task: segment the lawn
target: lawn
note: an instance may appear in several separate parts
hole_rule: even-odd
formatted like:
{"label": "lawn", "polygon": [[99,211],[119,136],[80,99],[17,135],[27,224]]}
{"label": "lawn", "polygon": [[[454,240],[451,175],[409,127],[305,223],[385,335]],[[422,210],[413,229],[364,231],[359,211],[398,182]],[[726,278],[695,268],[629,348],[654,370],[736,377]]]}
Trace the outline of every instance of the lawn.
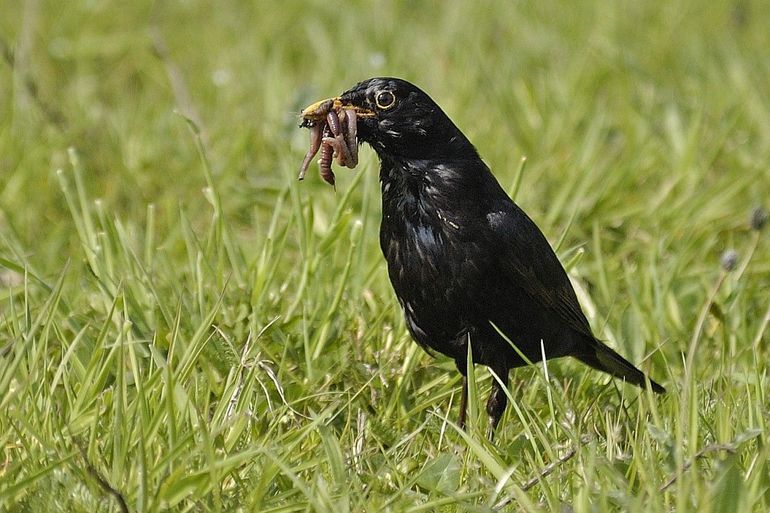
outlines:
{"label": "lawn", "polygon": [[[200,2],[127,2],[29,0],[3,2],[0,20],[0,484],[0,511],[19,512],[295,512],[546,511],[583,512],[767,512],[770,507],[770,244],[761,209],[770,207],[770,3],[757,0],[466,2]],[[410,340],[377,243],[380,209],[377,156],[365,147],[357,170],[338,170],[336,192],[318,177],[315,163],[302,183],[295,178],[309,141],[296,116],[303,106],[378,74],[404,77],[425,89],[472,140],[497,177],[544,231],[568,269],[595,333],[669,389],[657,397],[565,359],[513,371],[509,407],[493,442],[487,441],[484,402],[492,380],[483,367],[472,378],[468,431],[456,427],[461,378],[448,358],[429,356]]]}

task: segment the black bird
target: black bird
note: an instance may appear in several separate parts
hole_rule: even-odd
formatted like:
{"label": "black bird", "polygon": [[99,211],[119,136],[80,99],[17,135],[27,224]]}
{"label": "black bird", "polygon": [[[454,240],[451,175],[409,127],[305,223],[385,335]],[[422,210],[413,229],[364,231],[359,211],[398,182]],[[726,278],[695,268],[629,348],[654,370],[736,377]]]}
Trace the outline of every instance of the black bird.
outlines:
{"label": "black bird", "polygon": [[[510,199],[468,139],[429,96],[413,84],[397,78],[374,78],[362,81],[325,105],[354,109],[358,115],[358,139],[374,148],[381,162],[380,177],[382,197],[381,248],[387,261],[389,276],[414,340],[429,351],[434,350],[453,358],[463,379],[459,424],[464,425],[467,396],[467,355],[470,342],[473,361],[491,368],[506,387],[510,369],[541,360],[541,340],[546,359],[572,356],[592,367],[634,384],[662,394],[666,389],[648,378],[632,364],[595,337],[563,267],[538,226]],[[487,407],[492,431],[497,425],[508,403],[504,388],[494,379]],[[518,349],[519,353],[498,333],[499,329]]]}

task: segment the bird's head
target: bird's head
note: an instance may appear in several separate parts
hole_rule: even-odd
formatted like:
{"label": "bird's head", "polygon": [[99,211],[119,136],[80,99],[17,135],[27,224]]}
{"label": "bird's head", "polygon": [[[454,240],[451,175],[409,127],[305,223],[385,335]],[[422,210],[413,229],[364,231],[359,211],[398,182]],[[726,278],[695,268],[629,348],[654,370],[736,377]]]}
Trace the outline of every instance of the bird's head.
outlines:
{"label": "bird's head", "polygon": [[362,81],[337,97],[315,103],[303,111],[303,117],[308,118],[308,114],[331,102],[335,109],[352,108],[356,111],[359,140],[370,144],[382,159],[390,158],[427,160],[439,158],[444,159],[478,158],[476,150],[464,135],[434,101],[424,92],[413,84],[399,78],[381,77]]}

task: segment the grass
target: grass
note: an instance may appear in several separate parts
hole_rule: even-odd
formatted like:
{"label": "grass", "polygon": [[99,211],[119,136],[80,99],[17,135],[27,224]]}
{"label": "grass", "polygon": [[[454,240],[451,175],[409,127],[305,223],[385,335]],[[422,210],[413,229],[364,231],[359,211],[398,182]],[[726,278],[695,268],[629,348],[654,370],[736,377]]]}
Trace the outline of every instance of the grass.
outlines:
{"label": "grass", "polygon": [[[269,3],[137,2],[114,7],[108,3],[29,0],[4,6],[0,24],[0,346],[0,511],[316,511],[499,511],[758,512],[770,510],[770,335],[770,248],[766,231],[751,230],[748,215],[770,197],[770,134],[768,5],[760,1],[579,2],[299,2]],[[484,400],[493,378],[482,368],[472,377],[468,433],[456,428],[459,376],[446,358],[430,359],[409,339],[390,287],[377,242],[379,207],[376,157],[367,149],[356,172],[339,171],[336,194],[314,175],[299,184],[294,177],[307,145],[307,133],[296,128],[298,108],[371,75],[399,75],[424,86],[473,141],[497,175],[555,244],[597,333],[669,388],[666,397],[653,397],[570,361],[554,361],[513,372],[509,406],[493,445],[485,439]],[[720,267],[720,256],[729,248],[740,255],[733,271]]]}

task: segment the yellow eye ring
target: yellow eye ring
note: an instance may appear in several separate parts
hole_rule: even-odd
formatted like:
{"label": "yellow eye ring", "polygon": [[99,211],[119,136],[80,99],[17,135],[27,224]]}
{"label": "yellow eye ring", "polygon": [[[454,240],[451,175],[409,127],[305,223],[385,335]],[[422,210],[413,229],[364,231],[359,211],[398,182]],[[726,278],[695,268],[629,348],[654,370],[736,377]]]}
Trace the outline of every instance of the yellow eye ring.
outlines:
{"label": "yellow eye ring", "polygon": [[382,91],[377,94],[375,98],[375,102],[377,107],[384,110],[388,109],[394,106],[396,101],[395,97],[393,93],[389,91]]}

